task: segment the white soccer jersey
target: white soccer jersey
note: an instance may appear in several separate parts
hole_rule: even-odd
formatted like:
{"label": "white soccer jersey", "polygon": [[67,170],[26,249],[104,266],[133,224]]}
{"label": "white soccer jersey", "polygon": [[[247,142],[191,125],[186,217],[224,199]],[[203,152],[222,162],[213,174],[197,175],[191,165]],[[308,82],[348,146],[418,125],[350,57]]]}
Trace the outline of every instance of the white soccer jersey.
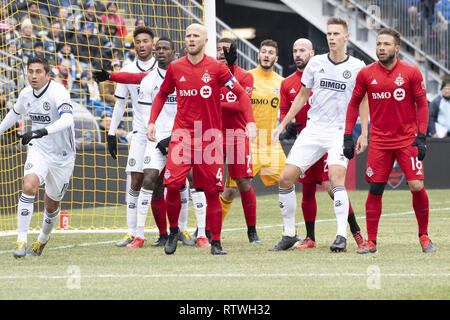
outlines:
{"label": "white soccer jersey", "polygon": [[[148,123],[150,115],[150,108],[140,105],[139,105],[138,101],[141,89],[141,85],[129,84],[124,84],[118,83],[116,87],[115,96],[118,99],[127,99],[130,94],[131,97],[133,113],[133,130],[143,134],[147,133],[146,132]],[[145,62],[139,61],[137,58],[135,62],[126,65],[119,71],[123,72],[138,73],[142,72],[146,72],[150,70],[156,66],[156,60],[153,56],[149,61]]]}
{"label": "white soccer jersey", "polygon": [[312,57],[308,63],[303,73],[301,81],[302,85],[307,88],[312,88],[313,94],[310,101],[311,107],[308,112],[308,118],[307,125],[321,128],[338,127],[345,128],[345,123],[347,107],[352,95],[355,84],[357,74],[365,65],[363,61],[348,55],[346,60],[336,63],[331,60],[328,53]]}
{"label": "white soccer jersey", "polygon": [[[171,135],[172,130],[177,109],[177,104],[176,91],[167,97],[165,104],[155,124],[156,130],[156,140],[159,141],[168,137]],[[151,106],[160,88],[166,74],[166,70],[161,69],[158,67],[148,74],[141,82],[141,93],[142,95],[139,100],[139,104],[151,111]]]}
{"label": "white soccer jersey", "polygon": [[[53,123],[59,119],[62,113],[72,113],[73,108],[70,99],[70,94],[63,85],[52,80],[50,80],[46,86],[37,92],[29,85],[20,92],[18,99],[13,108],[14,112],[19,115],[28,115],[32,122],[32,130],[42,129]],[[64,130],[43,137],[38,139],[34,139],[28,144],[30,148],[40,153],[53,164],[60,165],[64,165],[70,162],[74,161],[76,152],[75,145],[74,125]]]}

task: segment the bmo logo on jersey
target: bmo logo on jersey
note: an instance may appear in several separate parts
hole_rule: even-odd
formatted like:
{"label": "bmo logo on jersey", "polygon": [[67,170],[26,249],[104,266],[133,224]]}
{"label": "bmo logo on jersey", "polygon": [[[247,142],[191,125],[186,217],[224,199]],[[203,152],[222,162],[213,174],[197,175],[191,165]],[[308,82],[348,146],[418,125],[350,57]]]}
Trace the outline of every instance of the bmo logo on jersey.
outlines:
{"label": "bmo logo on jersey", "polygon": [[372,99],[376,100],[383,99],[390,99],[391,97],[395,97],[393,98],[398,101],[402,101],[405,97],[405,90],[400,88],[397,88],[392,95],[390,91],[382,92],[372,93]]}
{"label": "bmo logo on jersey", "polygon": [[198,93],[199,92],[195,89],[183,90],[179,89],[181,90],[178,90],[178,94],[182,97],[187,96],[196,96]]}
{"label": "bmo logo on jersey", "polygon": [[227,92],[227,93],[225,97],[227,102],[233,103],[231,102],[236,102],[237,98],[235,94],[232,92]]}

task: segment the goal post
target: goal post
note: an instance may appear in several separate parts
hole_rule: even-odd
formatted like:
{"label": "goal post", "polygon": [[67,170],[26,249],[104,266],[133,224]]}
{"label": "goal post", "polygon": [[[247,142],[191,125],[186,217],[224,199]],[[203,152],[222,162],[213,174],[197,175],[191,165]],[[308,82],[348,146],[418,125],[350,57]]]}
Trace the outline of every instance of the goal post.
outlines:
{"label": "goal post", "polygon": [[[126,229],[126,210],[125,199],[127,184],[126,167],[130,135],[132,131],[132,111],[130,98],[121,126],[125,133],[119,139],[117,160],[113,160],[108,152],[103,127],[107,125],[108,118],[113,109],[115,84],[111,82],[96,84],[92,78],[92,71],[103,69],[115,72],[127,63],[132,63],[135,56],[132,43],[132,34],[135,27],[143,22],[154,30],[156,38],[167,37],[174,41],[177,54],[182,50],[185,28],[191,23],[204,21],[207,17],[205,8],[211,3],[214,9],[214,0],[197,1],[191,0],[126,0],[108,1],[74,0],[66,1],[70,6],[63,5],[61,1],[52,1],[58,5],[50,5],[48,1],[21,1],[5,0],[0,13],[0,74],[1,120],[16,102],[19,92],[26,84],[26,62],[31,56],[42,55],[50,61],[53,79],[62,83],[69,89],[74,106],[77,157],[73,176],[66,194],[61,203],[61,210],[68,212],[70,229]],[[23,165],[26,159],[26,148],[21,145],[18,134],[31,130],[31,120],[25,116],[15,126],[0,137],[0,232],[11,232],[17,230],[17,204],[22,189]],[[44,187],[40,187],[36,197],[31,229],[39,229],[42,221]],[[115,4],[118,18],[114,18],[109,10],[111,3]],[[153,224],[153,219],[147,219],[149,226]]]}

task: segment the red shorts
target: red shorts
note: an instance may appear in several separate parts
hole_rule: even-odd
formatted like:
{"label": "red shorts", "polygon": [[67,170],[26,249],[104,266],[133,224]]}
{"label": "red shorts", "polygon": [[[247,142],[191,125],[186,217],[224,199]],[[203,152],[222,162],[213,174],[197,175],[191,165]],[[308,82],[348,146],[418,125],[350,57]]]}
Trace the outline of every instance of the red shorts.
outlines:
{"label": "red shorts", "polygon": [[320,159],[311,167],[305,172],[305,177],[301,178],[298,178],[298,182],[301,183],[315,183],[320,184],[325,181],[329,181],[328,174],[327,154],[326,154]]}
{"label": "red shorts", "polygon": [[250,143],[248,137],[234,137],[234,145],[224,143],[224,150],[223,152],[226,157],[228,172],[229,176],[234,180],[240,178],[253,177],[253,171],[251,151],[250,147]]}
{"label": "red shorts", "polygon": [[417,159],[417,154],[418,152],[417,147],[409,146],[403,148],[390,150],[384,149],[374,149],[369,146],[366,170],[366,181],[378,183],[386,183],[392,170],[395,161],[396,159],[405,176],[407,181],[414,180],[424,180],[423,163]]}
{"label": "red shorts", "polygon": [[170,141],[169,150],[164,177],[164,184],[178,183],[183,185],[191,168],[193,168],[193,179],[195,188],[208,189],[215,189],[222,192],[224,187],[223,178],[224,172],[222,143],[220,144],[221,148],[217,148],[212,152],[207,147],[202,151],[198,150],[194,151],[193,148],[183,148],[179,141]]}

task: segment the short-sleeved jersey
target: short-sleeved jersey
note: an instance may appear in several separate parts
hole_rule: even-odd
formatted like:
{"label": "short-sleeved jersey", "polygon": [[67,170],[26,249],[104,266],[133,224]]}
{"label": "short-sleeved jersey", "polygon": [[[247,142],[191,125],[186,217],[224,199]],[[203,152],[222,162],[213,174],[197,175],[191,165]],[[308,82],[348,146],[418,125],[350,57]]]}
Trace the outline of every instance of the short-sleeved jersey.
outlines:
{"label": "short-sleeved jersey", "polygon": [[[166,94],[174,92],[176,87],[177,101],[177,112],[174,123],[173,130],[181,129],[188,130],[192,137],[201,136],[206,133],[209,129],[216,129],[222,131],[222,112],[220,102],[221,87],[225,85],[228,89],[233,90],[236,80],[229,70],[228,67],[211,57],[204,55],[203,59],[195,65],[190,62],[187,56],[175,61],[170,64],[160,91]],[[200,141],[196,141],[195,149],[198,149]],[[202,142],[203,148],[209,143]],[[221,141],[217,142],[223,143],[222,136],[220,133]],[[191,139],[191,144],[194,143],[195,139]]]}
{"label": "short-sleeved jersey", "polygon": [[[139,104],[138,102],[141,89],[141,85],[131,84],[126,84],[118,83],[116,86],[115,94],[114,94],[117,99],[127,99],[130,94],[131,98],[133,111],[133,130],[140,132],[145,134],[150,114],[150,109]],[[133,73],[146,72],[150,70],[156,66],[156,60],[153,56],[149,61],[144,62],[137,59],[135,62],[125,65],[121,70],[121,72],[128,72]]]}
{"label": "short-sleeved jersey", "polygon": [[[144,108],[151,110],[151,106],[156,96],[159,91],[167,70],[161,69],[158,67],[148,73],[148,75],[142,80],[140,85],[141,89],[141,95],[139,98],[139,103]],[[176,94],[172,93],[167,98],[163,108],[155,124],[156,128],[156,140],[159,141],[168,137],[171,135],[172,130],[177,109],[177,103]]]}
{"label": "short-sleeved jersey", "polygon": [[357,74],[365,65],[363,61],[348,55],[346,59],[338,63],[333,62],[328,54],[323,54],[312,57],[308,63],[303,73],[301,81],[302,85],[307,88],[311,88],[314,93],[310,102],[312,106],[308,112],[309,121],[307,125],[320,128],[345,127],[346,112],[349,101],[350,101]]}
{"label": "short-sleeved jersey", "polygon": [[363,97],[367,91],[370,113],[370,143],[371,147],[381,149],[395,149],[405,147],[412,144],[418,132],[418,122],[415,98],[426,94],[425,86],[422,75],[417,67],[398,59],[396,64],[393,69],[389,70],[383,67],[379,61],[373,63],[362,69],[358,75],[353,93],[356,97]]}
{"label": "short-sleeved jersey", "polygon": [[[288,112],[292,105],[292,103],[302,87],[301,80],[303,72],[297,70],[295,72],[282,81],[280,91],[280,121],[282,121]],[[310,107],[311,96],[302,108],[295,117],[295,122],[302,124],[298,128],[298,133],[300,133],[306,125],[308,118],[307,114]]]}
{"label": "short-sleeved jersey", "polygon": [[[267,130],[267,144],[271,144],[271,130],[275,128],[278,115],[280,100],[280,86],[284,78],[275,72],[265,73],[260,66],[249,71],[249,72],[253,74],[254,80],[254,86],[251,101],[256,125],[258,130]],[[253,144],[260,145],[259,138],[259,134],[256,142]]]}
{"label": "short-sleeved jersey", "polygon": [[[25,87],[20,93],[18,98],[12,110],[17,114],[22,115],[28,115],[32,123],[32,130],[42,129],[58,120],[63,113],[73,113],[73,108],[70,99],[70,95],[63,85],[50,79],[46,86],[37,92],[30,86]],[[52,163],[58,165],[64,165],[69,162],[74,161],[76,152],[74,126],[71,127],[38,139],[33,139],[29,144],[29,148],[39,152]]]}
{"label": "short-sleeved jersey", "polygon": [[[231,129],[235,130],[240,129],[245,130],[247,123],[243,112],[237,112],[233,110],[228,110],[222,107],[223,126],[223,130],[225,134],[226,129]],[[245,89],[247,93],[251,98],[253,87],[253,75],[236,65],[234,65],[233,74],[241,86]],[[235,94],[227,89],[226,87],[222,87],[221,92],[221,103],[239,103]]]}

